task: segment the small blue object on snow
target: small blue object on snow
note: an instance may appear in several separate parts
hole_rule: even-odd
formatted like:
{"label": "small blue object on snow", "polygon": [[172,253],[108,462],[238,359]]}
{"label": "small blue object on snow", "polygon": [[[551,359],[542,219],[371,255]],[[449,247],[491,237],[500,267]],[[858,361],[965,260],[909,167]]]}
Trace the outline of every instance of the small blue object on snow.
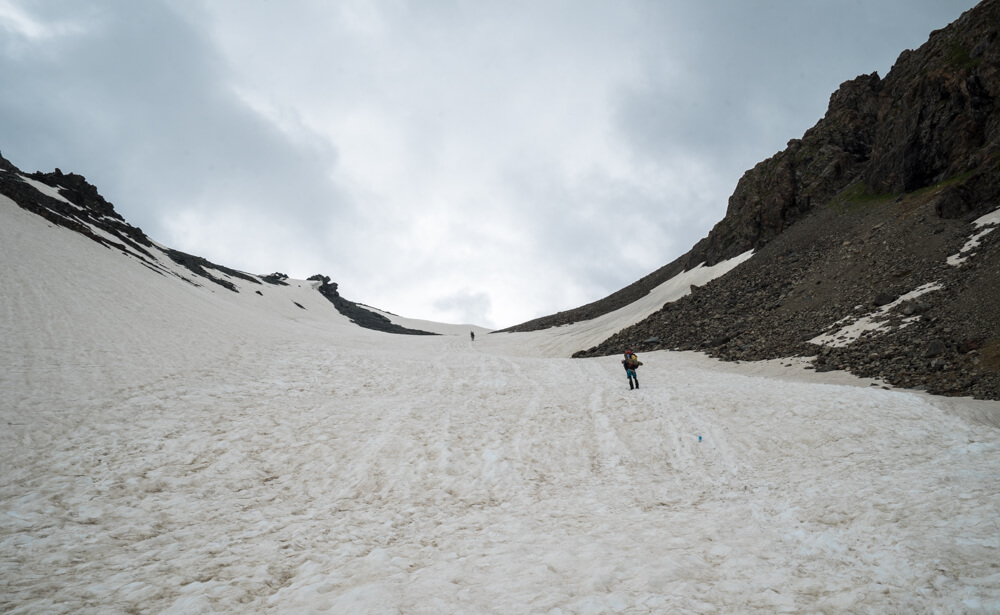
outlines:
{"label": "small blue object on snow", "polygon": [[702,441],[702,437],[700,434],[698,437],[698,441],[700,442]]}

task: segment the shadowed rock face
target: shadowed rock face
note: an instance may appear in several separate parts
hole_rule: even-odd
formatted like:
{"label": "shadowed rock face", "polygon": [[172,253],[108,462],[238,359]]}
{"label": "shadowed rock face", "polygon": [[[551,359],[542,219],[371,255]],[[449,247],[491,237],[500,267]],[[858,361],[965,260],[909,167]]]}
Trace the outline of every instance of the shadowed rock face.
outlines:
{"label": "shadowed rock face", "polygon": [[692,265],[704,262],[711,265],[752,249],[759,249],[798,220],[857,180],[864,166],[869,162],[877,119],[877,99],[883,87],[877,73],[872,73],[844,83],[832,96],[828,114],[801,138],[790,141],[787,149],[758,164],[741,178],[734,193],[730,198],[725,218],[713,228],[709,235],[692,249],[689,259]]}
{"label": "shadowed rock face", "polygon": [[[756,360],[800,355],[814,356],[817,369],[845,369],[862,376],[880,376],[890,383],[942,393],[1000,399],[1000,232],[985,236],[975,256],[959,267],[946,264],[976,230],[969,222],[1000,205],[1000,33],[1000,0],[987,0],[929,38],[917,51],[904,51],[884,80],[874,73],[845,82],[831,96],[828,111],[819,122],[783,150],[744,173],[729,201],[726,216],[684,256],[614,295],[583,307],[518,325],[510,330],[533,330],[592,318],[623,306],[622,295],[639,298],[675,273],[703,263],[711,265],[753,249],[755,256],[727,274],[597,346],[574,356],[617,354],[627,347],[696,349],[727,360]],[[886,300],[934,282],[942,288],[922,297],[918,314],[911,302],[890,311],[890,321],[907,325],[881,334],[870,334],[842,348],[824,349],[806,342],[844,318],[861,316]],[[925,356],[931,343],[937,350]]]}
{"label": "shadowed rock face", "polygon": [[689,266],[703,261],[710,265],[752,249],[758,249],[796,222],[849,187],[860,186],[867,195],[907,194],[956,177],[961,179],[941,196],[936,212],[940,217],[955,218],[986,208],[1000,193],[997,170],[1000,150],[1000,123],[995,102],[1000,93],[1000,2],[990,0],[969,11],[949,27],[932,33],[928,42],[916,51],[904,51],[884,80],[874,73],[846,82],[832,95],[826,116],[800,138],[790,141],[787,148],[745,173],[729,201],[726,217],[689,254]]}
{"label": "shadowed rock face", "polygon": [[[994,175],[996,150],[999,136],[995,105],[1000,77],[1000,41],[998,37],[998,13],[1000,6],[995,2],[984,2],[947,28],[932,33],[929,42],[915,52],[904,51],[885,80],[884,95],[878,98],[878,118],[870,163],[862,175],[870,192],[909,192],[963,173],[973,176]],[[993,182],[976,182],[970,187],[972,200],[996,195],[995,178]]]}
{"label": "shadowed rock face", "polygon": [[370,329],[389,333],[415,335],[437,335],[437,334],[420,330],[406,328],[391,322],[388,318],[378,313],[368,310],[356,303],[345,299],[339,295],[337,283],[332,282],[328,276],[318,274],[307,279],[311,281],[317,281],[321,283],[318,291],[332,303],[340,313],[359,326]]}

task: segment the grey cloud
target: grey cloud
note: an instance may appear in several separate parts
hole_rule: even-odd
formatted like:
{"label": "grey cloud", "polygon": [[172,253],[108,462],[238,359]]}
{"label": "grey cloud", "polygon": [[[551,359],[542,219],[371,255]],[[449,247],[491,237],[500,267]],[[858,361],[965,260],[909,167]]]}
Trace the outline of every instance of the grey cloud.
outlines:
{"label": "grey cloud", "polygon": [[492,319],[491,311],[492,307],[492,302],[489,294],[485,292],[478,292],[463,290],[435,300],[433,304],[436,308],[452,317],[449,321],[458,324],[474,324],[483,323],[490,328],[496,326]]}
{"label": "grey cloud", "polygon": [[238,99],[227,80],[227,68],[201,29],[163,2],[112,2],[99,4],[100,10],[73,2],[43,4],[47,11],[78,20],[81,31],[36,43],[40,53],[0,55],[0,70],[14,86],[0,92],[0,139],[14,162],[26,170],[60,168],[86,174],[126,217],[156,239],[169,240],[167,223],[179,210],[221,207],[256,210],[259,215],[272,216],[275,227],[294,226],[320,246],[322,230],[333,228],[330,212],[339,208],[339,216],[352,216],[346,196],[327,179],[336,162],[336,150],[326,142],[295,143]]}
{"label": "grey cloud", "polygon": [[931,29],[942,27],[976,2],[970,1],[943,3],[936,0],[892,0],[878,3],[800,2],[648,3],[644,36],[656,38],[644,44],[643,80],[623,87],[618,95],[617,126],[638,154],[667,161],[688,155],[709,159],[712,165],[732,176],[784,148],[787,140],[798,137],[824,115],[829,96],[843,81],[878,70],[883,77],[901,50],[900,40],[913,47],[923,44]]}
{"label": "grey cloud", "polygon": [[572,180],[561,175],[560,170],[537,160],[529,159],[508,167],[503,184],[513,191],[508,201],[519,204],[527,252],[539,255],[536,271],[531,274],[543,275],[549,267],[561,273],[558,287],[564,291],[552,311],[568,309],[610,293],[657,269],[688,249],[693,243],[690,238],[704,233],[715,220],[715,216],[705,217],[699,207],[692,207],[680,193],[654,191],[640,181],[611,177],[598,170]]}

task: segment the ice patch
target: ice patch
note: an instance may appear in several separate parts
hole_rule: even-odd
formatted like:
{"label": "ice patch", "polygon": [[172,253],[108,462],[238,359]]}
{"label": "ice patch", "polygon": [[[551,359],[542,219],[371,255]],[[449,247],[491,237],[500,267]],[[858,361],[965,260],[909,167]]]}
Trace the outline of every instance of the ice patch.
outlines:
{"label": "ice patch", "polygon": [[1000,225],[1000,208],[999,208],[973,221],[973,225],[977,227]]}

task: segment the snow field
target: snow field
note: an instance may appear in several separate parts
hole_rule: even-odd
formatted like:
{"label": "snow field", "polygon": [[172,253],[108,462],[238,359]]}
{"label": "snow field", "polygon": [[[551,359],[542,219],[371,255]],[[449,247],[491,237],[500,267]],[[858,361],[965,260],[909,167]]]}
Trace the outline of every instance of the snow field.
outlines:
{"label": "snow field", "polygon": [[1000,439],[997,427],[954,410],[958,405],[995,417],[997,406],[878,389],[773,378],[684,353],[643,353],[640,391],[629,391],[618,357],[577,361],[521,355],[547,350],[539,335],[394,336],[361,330],[347,322],[305,282],[278,288],[237,281],[241,294],[154,274],[139,263],[0,202],[2,361],[0,376],[0,611],[15,613],[894,613],[988,613],[1000,610]]}

